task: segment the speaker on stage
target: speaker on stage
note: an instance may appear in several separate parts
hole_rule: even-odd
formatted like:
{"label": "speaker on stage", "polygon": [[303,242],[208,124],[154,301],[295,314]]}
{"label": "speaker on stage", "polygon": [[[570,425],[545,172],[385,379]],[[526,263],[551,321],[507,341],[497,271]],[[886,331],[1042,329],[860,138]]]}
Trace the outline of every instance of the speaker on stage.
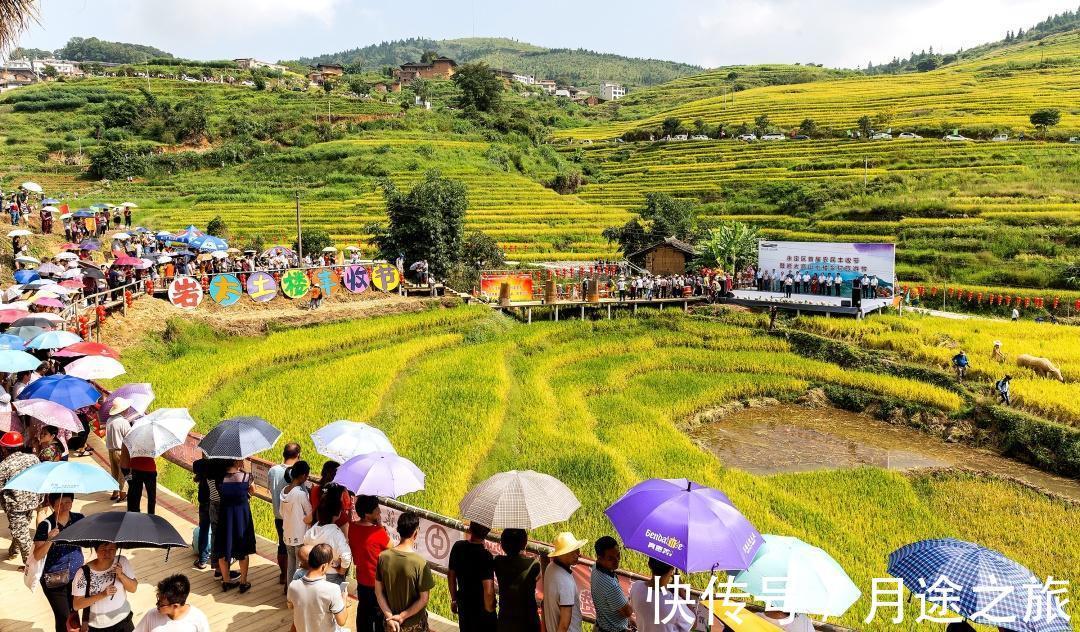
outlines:
{"label": "speaker on stage", "polygon": [[841,303],[841,307],[852,307],[852,301],[847,299],[842,299]]}

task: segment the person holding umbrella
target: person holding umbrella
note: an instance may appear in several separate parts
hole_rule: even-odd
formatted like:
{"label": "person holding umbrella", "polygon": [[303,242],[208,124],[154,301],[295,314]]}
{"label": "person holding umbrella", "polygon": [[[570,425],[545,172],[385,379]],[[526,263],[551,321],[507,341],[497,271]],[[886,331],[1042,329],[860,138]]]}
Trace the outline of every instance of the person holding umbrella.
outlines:
{"label": "person holding umbrella", "polygon": [[[255,493],[254,480],[251,474],[243,471],[243,459],[236,459],[226,471],[220,486],[220,506],[218,512],[218,520],[214,530],[214,551],[217,556],[222,579],[223,592],[239,586],[239,593],[245,593],[252,587],[248,582],[249,556],[256,552],[255,530],[250,507],[250,497]],[[239,582],[231,581],[230,566],[232,560],[238,560],[240,569]]]}
{"label": "person holding umbrella", "polygon": [[650,557],[647,562],[653,578],[646,580],[637,580],[631,585],[630,594],[631,608],[638,613],[637,624],[639,632],[689,632],[695,620],[695,614],[681,601],[687,597],[669,589],[675,577],[675,568],[671,565]]}
{"label": "person holding umbrella", "polygon": [[127,598],[127,594],[136,592],[138,585],[133,568],[127,557],[117,554],[117,544],[112,542],[99,542],[95,548],[95,559],[81,567],[74,577],[71,589],[74,610],[89,610],[89,615],[83,622],[91,630],[102,632],[133,632],[132,610]]}
{"label": "person holding umbrella", "polygon": [[543,584],[543,622],[546,630],[557,632],[582,632],[582,617],[580,608],[579,589],[573,575],[572,567],[577,563],[580,557],[580,550],[588,541],[575,538],[571,532],[561,532],[553,543],[554,549],[549,555],[549,563],[544,571]]}
{"label": "person holding umbrella", "polygon": [[[30,535],[30,528],[33,511],[41,505],[41,495],[33,492],[14,490],[3,490],[0,494],[0,503],[8,519],[12,542],[8,552],[9,559],[14,558],[17,548],[24,565],[30,560],[32,541]],[[27,452],[22,434],[15,432],[7,432],[0,439],[0,454],[3,458],[0,462],[0,488],[6,486],[9,480],[21,472],[41,462],[36,456]]]}
{"label": "person holding umbrella", "polygon": [[109,457],[110,469],[112,475],[117,481],[119,489],[111,495],[111,500],[124,502],[128,499],[125,487],[129,469],[121,466],[122,461],[123,439],[131,429],[131,423],[123,413],[131,407],[130,402],[122,397],[116,397],[109,407],[109,417],[106,422],[106,433],[105,442]]}
{"label": "person holding umbrella", "polygon": [[40,585],[53,613],[55,632],[66,632],[67,621],[72,605],[71,584],[75,574],[84,563],[82,549],[78,546],[63,544],[54,544],[53,540],[65,529],[76,523],[84,517],[81,513],[72,512],[73,494],[49,493],[48,504],[54,512],[38,525],[34,538],[33,558],[42,561],[42,571]]}
{"label": "person holding umbrella", "polygon": [[500,542],[505,555],[494,557],[493,564],[499,590],[499,600],[497,632],[540,632],[540,622],[535,596],[535,587],[541,572],[539,559],[523,555],[528,539],[527,532],[522,529],[508,528],[501,531]]}

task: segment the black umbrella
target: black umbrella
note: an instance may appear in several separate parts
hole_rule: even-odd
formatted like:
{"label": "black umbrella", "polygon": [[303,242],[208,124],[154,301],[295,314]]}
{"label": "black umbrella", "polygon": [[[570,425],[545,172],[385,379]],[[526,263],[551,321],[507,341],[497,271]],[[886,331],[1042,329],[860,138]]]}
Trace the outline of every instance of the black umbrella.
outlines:
{"label": "black umbrella", "polygon": [[54,541],[85,547],[92,547],[101,542],[115,542],[119,548],[160,548],[187,547],[188,545],[174,527],[162,517],[138,512],[109,511],[90,515],[72,525],[56,537]]}
{"label": "black umbrella", "polygon": [[106,278],[105,273],[98,268],[94,267],[87,267],[82,270],[83,278],[89,278],[103,280]]}
{"label": "black umbrella", "polygon": [[23,317],[10,324],[14,328],[27,326],[32,327],[39,328],[43,330],[51,330],[55,329],[55,324],[48,319],[32,315],[30,316]]}
{"label": "black umbrella", "polygon": [[32,326],[21,326],[19,327],[13,327],[8,329],[6,333],[18,336],[28,342],[36,337],[40,334],[45,331],[43,328]]}
{"label": "black umbrella", "polygon": [[248,417],[237,417],[224,420],[203,437],[199,445],[208,458],[220,458],[243,459],[274,446],[282,433],[263,418],[250,416]]}

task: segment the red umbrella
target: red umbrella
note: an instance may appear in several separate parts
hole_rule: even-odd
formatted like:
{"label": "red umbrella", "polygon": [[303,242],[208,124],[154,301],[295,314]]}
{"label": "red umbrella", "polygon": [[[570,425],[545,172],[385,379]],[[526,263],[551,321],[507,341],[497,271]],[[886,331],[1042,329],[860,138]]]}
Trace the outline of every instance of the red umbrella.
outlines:
{"label": "red umbrella", "polygon": [[129,266],[142,265],[143,261],[141,259],[125,255],[116,258],[113,265],[124,266]]}
{"label": "red umbrella", "polygon": [[73,344],[53,353],[54,356],[61,357],[101,356],[119,360],[120,356],[118,352],[106,345],[95,342],[84,341]]}
{"label": "red umbrella", "polygon": [[28,316],[29,312],[24,310],[14,309],[4,309],[0,311],[0,324],[10,324],[17,320]]}
{"label": "red umbrella", "polygon": [[60,245],[59,249],[63,251],[72,250],[78,250],[80,245],[68,242]]}
{"label": "red umbrella", "polygon": [[61,281],[60,285],[67,288],[76,289],[83,289],[83,284],[81,280],[67,279],[69,280]]}

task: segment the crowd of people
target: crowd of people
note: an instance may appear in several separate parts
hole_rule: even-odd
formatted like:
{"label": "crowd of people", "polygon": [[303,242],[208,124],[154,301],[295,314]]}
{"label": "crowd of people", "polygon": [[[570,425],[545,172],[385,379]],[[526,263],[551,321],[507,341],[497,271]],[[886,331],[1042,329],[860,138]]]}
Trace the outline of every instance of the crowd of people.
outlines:
{"label": "crowd of people", "polygon": [[[760,269],[755,272],[751,270],[757,290],[763,292],[783,293],[788,299],[794,294],[805,294],[841,297],[844,280],[839,272],[831,273],[827,272],[819,273],[808,270],[793,270],[783,271]],[[880,281],[878,276],[865,273],[854,277],[850,281],[853,294],[858,293],[863,299],[878,298]]]}

